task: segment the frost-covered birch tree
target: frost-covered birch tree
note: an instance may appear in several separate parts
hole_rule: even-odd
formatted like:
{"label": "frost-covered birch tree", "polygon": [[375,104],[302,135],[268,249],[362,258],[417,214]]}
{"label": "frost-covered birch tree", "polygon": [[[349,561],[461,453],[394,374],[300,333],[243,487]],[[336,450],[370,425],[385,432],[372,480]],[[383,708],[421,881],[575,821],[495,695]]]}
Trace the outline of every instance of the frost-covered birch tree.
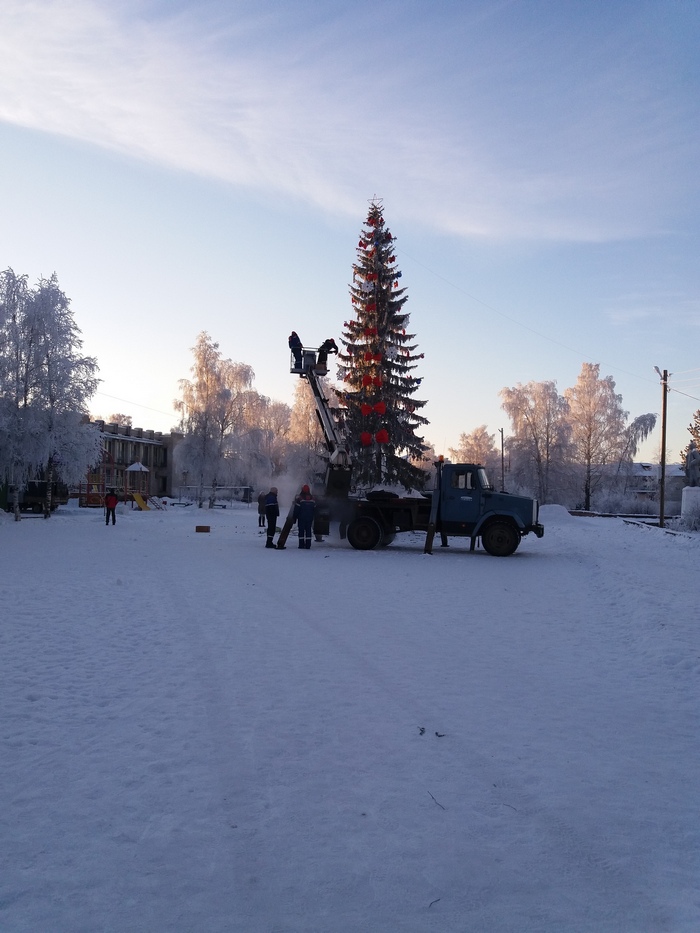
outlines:
{"label": "frost-covered birch tree", "polygon": [[[318,418],[313,394],[307,380],[297,380],[294,395],[294,401],[290,415],[290,426],[288,438],[290,445],[288,457],[290,468],[301,481],[313,484],[317,475],[325,472],[324,458],[328,455],[323,433]],[[325,395],[333,398],[334,394],[330,387],[324,386]]]}
{"label": "frost-covered birch tree", "polygon": [[615,392],[615,382],[611,376],[600,378],[600,364],[583,363],[576,385],[564,392],[568,405],[567,421],[571,434],[573,461],[582,470],[583,486],[583,506],[587,511],[591,506],[591,497],[609,471],[606,467],[619,461],[627,444],[626,427],[627,414],[622,407],[622,397]]}
{"label": "frost-covered birch tree", "polygon": [[40,430],[36,422],[37,408],[33,405],[35,376],[34,367],[35,361],[33,349],[35,339],[30,311],[30,292],[26,276],[17,276],[11,268],[0,274],[0,482],[8,484],[12,493],[15,517],[19,521],[19,494],[30,478],[41,466]]}
{"label": "frost-covered birch tree", "polygon": [[479,463],[491,471],[500,463],[500,454],[495,445],[495,435],[488,433],[486,425],[481,425],[468,434],[464,432],[460,435],[457,448],[449,448],[449,453],[454,462],[463,463]]}
{"label": "frost-covered birch tree", "polygon": [[210,500],[214,498],[217,485],[225,485],[230,481],[240,446],[250,430],[250,413],[256,406],[258,397],[252,388],[254,373],[250,366],[223,358],[218,343],[214,342],[207,332],[200,332],[193,348],[194,362],[191,368],[192,378],[180,380],[181,397],[173,403],[181,415],[180,428],[186,437],[178,447],[178,466],[196,478],[199,507],[203,505],[205,488],[211,488]]}
{"label": "frost-covered birch tree", "polygon": [[256,465],[257,473],[261,472],[272,479],[285,471],[286,462],[290,447],[289,438],[291,415],[291,408],[285,403],[273,400],[265,396],[259,395],[250,412],[251,424],[249,431],[249,451],[252,462]]}
{"label": "frost-covered birch tree", "polygon": [[201,331],[192,350],[194,361],[191,368],[192,378],[180,380],[181,398],[174,401],[174,408],[181,413],[180,428],[185,436],[178,449],[178,459],[181,468],[192,474],[198,487],[198,504],[201,509],[204,501],[204,486],[215,486],[223,453],[220,413],[226,402],[225,393],[221,372],[222,359],[218,343],[213,342],[208,333]]}
{"label": "frost-covered birch tree", "polygon": [[48,279],[41,278],[34,289],[28,289],[26,278],[9,269],[0,274],[0,445],[0,479],[13,487],[15,515],[19,519],[18,494],[29,480],[40,475],[47,481],[46,518],[51,514],[51,491],[53,481],[59,478],[68,483],[76,482],[99,457],[100,435],[88,424],[87,405],[98,384],[96,359],[81,354],[82,341],[65,293],[60,288],[55,273]]}
{"label": "frost-covered birch tree", "polygon": [[555,382],[546,381],[540,383],[532,382],[501,390],[502,407],[512,422],[512,435],[508,440],[512,477],[532,489],[542,503],[550,502],[555,481],[561,478],[568,454],[569,432],[567,420],[567,402],[558,394]]}
{"label": "frost-covered birch tree", "polygon": [[61,289],[55,273],[48,279],[41,279],[32,295],[31,307],[36,337],[37,402],[40,409],[39,419],[42,427],[44,472],[47,484],[46,518],[50,516],[52,484],[57,477],[68,483],[76,483],[99,457],[100,443],[98,432],[89,424],[88,403],[99,385],[97,361],[83,354],[81,336],[70,307],[70,301]]}

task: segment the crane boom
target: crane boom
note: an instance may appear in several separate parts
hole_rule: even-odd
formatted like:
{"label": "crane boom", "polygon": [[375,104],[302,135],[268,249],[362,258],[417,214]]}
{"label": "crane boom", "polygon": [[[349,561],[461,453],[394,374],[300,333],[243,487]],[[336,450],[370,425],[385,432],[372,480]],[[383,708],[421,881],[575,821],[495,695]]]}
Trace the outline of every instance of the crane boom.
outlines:
{"label": "crane boom", "polygon": [[316,363],[316,350],[304,348],[302,352],[302,364],[300,368],[292,361],[291,372],[297,373],[308,381],[313,394],[317,416],[322,430],[326,446],[329,452],[325,480],[325,494],[334,497],[346,497],[350,487],[352,464],[350,453],[330,408],[329,402],[324,393],[321,378],[327,371],[325,366]]}
{"label": "crane boom", "polygon": [[333,460],[335,455],[343,453],[349,459],[344,442],[341,437],[335,420],[329,408],[328,400],[323,393],[319,375],[311,368],[306,371],[305,376],[311,387],[315,401],[317,417],[321,426],[325,441]]}

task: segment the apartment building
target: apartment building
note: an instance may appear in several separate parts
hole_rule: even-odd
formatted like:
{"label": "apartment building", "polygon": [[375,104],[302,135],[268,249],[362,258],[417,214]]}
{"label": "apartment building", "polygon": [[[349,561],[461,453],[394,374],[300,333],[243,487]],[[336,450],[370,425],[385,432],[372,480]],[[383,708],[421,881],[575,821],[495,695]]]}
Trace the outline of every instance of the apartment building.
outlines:
{"label": "apartment building", "polygon": [[173,431],[168,434],[126,425],[98,421],[91,422],[100,433],[102,440],[102,461],[89,472],[84,483],[80,484],[79,497],[81,506],[101,506],[106,489],[114,488],[121,500],[133,499],[134,493],[146,497],[171,497],[180,484],[174,473],[174,450],[183,438],[183,434]]}

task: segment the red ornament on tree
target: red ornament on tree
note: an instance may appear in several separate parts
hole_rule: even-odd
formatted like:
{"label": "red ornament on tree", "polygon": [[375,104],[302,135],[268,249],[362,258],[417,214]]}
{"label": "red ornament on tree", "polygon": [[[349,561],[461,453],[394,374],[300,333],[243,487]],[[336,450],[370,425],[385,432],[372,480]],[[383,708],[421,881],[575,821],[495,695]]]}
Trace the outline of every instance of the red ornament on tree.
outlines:
{"label": "red ornament on tree", "polygon": [[382,358],[382,354],[380,353],[375,353],[373,356],[373,360],[376,362],[381,362]]}
{"label": "red ornament on tree", "polygon": [[[381,377],[377,376],[371,378],[371,383],[375,385],[376,386],[380,386],[382,385],[382,381]],[[363,384],[364,382],[364,376],[363,378]]]}
{"label": "red ornament on tree", "polygon": [[372,376],[368,374],[364,374],[362,378],[362,385],[364,386],[368,386],[372,384]]}
{"label": "red ornament on tree", "polygon": [[377,442],[381,444],[386,444],[389,440],[389,435],[386,429],[380,429],[375,436]]}
{"label": "red ornament on tree", "polygon": [[386,410],[386,404],[383,402],[377,402],[374,406],[374,410],[377,414],[381,415],[385,414]]}
{"label": "red ornament on tree", "polygon": [[360,408],[362,416],[368,416],[372,411],[372,406],[367,403],[363,403]]}
{"label": "red ornament on tree", "polygon": [[364,360],[368,362],[373,360],[373,355],[371,351],[366,351],[364,354]]}
{"label": "red ornament on tree", "polygon": [[372,442],[372,437],[371,433],[367,432],[362,432],[360,435],[360,440],[361,444],[365,447],[369,446]]}

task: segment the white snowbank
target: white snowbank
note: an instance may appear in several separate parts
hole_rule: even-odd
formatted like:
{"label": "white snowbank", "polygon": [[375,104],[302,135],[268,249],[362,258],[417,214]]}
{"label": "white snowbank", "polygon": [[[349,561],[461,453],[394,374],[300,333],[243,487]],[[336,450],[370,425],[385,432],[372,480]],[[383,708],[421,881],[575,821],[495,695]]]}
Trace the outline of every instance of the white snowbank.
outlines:
{"label": "white snowbank", "polygon": [[564,506],[553,504],[549,504],[540,506],[540,522],[546,526],[566,524],[577,521],[577,518],[571,515],[569,511]]}

